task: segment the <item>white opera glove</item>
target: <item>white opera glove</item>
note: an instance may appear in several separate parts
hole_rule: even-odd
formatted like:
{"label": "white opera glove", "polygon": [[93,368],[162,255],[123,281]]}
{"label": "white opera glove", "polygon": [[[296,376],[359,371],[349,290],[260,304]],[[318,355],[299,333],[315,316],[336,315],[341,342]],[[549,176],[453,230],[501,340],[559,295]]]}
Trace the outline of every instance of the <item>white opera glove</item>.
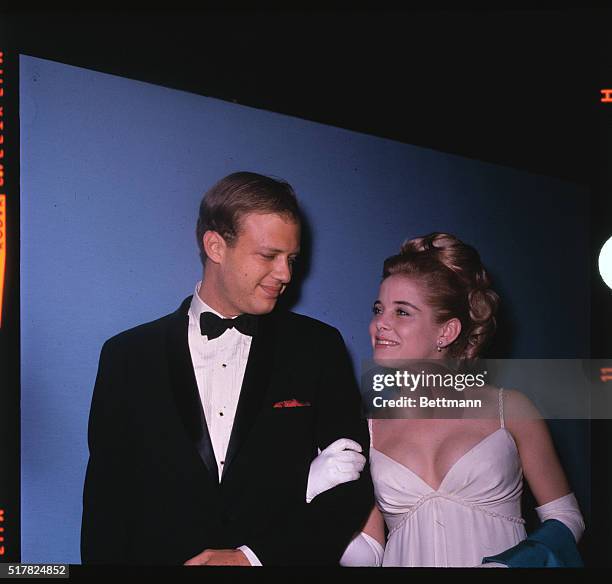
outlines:
{"label": "white opera glove", "polygon": [[362,448],[357,442],[346,438],[342,438],[335,441],[322,451],[312,462],[310,466],[306,495],[306,502],[310,503],[317,495],[340,484],[358,479],[366,461],[365,457],[361,454]]}
{"label": "white opera glove", "polygon": [[384,549],[380,543],[374,538],[364,532],[360,532],[348,545],[340,560],[340,565],[347,567],[376,566],[381,566],[384,553]]}
{"label": "white opera glove", "polygon": [[585,524],[576,499],[573,492],[549,502],[535,509],[541,522],[551,519],[555,519],[561,522],[568,527],[572,533],[577,543],[585,530]]}

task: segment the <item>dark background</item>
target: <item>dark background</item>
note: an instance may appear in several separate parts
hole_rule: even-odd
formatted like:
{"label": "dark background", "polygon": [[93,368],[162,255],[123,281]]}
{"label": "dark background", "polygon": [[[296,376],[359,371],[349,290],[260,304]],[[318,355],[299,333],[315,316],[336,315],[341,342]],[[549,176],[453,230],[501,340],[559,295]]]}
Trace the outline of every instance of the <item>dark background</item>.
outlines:
{"label": "dark background", "polygon": [[64,12],[55,10],[35,13],[1,12],[0,38],[23,53],[167,86],[424,146],[583,182],[593,177],[593,160],[586,150],[594,148],[592,115],[607,71],[598,71],[606,52],[606,20],[604,12],[528,10],[480,11],[451,10],[425,11],[229,11]]}
{"label": "dark background", "polygon": [[[591,192],[592,296],[592,357],[612,357],[612,294],[597,275],[597,252],[612,232],[612,104],[600,104],[600,88],[612,88],[612,47],[608,30],[611,11],[579,10],[505,10],[489,11],[443,10],[296,11],[261,10],[181,12],[167,11],[124,12],[0,11],[0,42],[5,53],[22,53],[137,79],[337,126],[577,182],[588,186]],[[592,523],[589,530],[590,564],[603,564],[612,538],[609,498],[612,482],[608,450],[612,437],[608,422],[595,421],[592,425]],[[5,321],[0,337],[3,360],[2,412],[13,412],[19,381],[18,287],[14,285],[5,301]],[[18,416],[2,421],[2,442],[9,443],[18,439]],[[9,257],[9,279],[18,280],[19,253],[14,244]],[[4,133],[15,153],[19,138],[14,129]],[[17,78],[15,58],[7,80],[15,91]],[[19,175],[13,158],[13,181]],[[18,469],[18,458],[6,464]],[[572,233],[559,233],[559,237],[572,238]],[[13,487],[18,492],[18,471]]]}

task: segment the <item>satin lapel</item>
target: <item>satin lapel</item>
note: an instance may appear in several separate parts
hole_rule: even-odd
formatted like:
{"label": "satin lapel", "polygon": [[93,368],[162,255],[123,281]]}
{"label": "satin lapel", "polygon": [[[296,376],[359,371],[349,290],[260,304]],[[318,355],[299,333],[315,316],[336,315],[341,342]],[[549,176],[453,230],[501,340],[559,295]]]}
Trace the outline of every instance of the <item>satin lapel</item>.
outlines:
{"label": "satin lapel", "polygon": [[196,381],[188,341],[188,312],[192,297],[188,297],[174,314],[168,332],[166,340],[166,349],[168,357],[171,387],[175,403],[184,427],[214,481],[218,485],[218,470]]}
{"label": "satin lapel", "polygon": [[222,476],[222,481],[227,477],[228,471],[246,438],[262,406],[262,402],[271,376],[272,370],[278,317],[274,313],[258,317],[257,332],[252,342],[246,369],[224,465]]}

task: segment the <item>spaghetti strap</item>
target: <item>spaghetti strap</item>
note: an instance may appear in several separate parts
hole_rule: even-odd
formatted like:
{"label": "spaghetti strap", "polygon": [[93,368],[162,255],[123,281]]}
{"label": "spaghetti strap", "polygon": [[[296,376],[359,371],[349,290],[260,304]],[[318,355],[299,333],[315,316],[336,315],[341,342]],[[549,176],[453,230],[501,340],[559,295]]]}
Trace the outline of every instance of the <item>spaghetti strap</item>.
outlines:
{"label": "spaghetti strap", "polygon": [[373,425],[372,422],[372,418],[367,418],[368,427],[369,433],[369,444],[371,449],[373,445],[373,440],[372,429]]}
{"label": "spaghetti strap", "polygon": [[499,408],[500,424],[501,428],[505,428],[504,418],[503,403],[503,388],[499,388]]}

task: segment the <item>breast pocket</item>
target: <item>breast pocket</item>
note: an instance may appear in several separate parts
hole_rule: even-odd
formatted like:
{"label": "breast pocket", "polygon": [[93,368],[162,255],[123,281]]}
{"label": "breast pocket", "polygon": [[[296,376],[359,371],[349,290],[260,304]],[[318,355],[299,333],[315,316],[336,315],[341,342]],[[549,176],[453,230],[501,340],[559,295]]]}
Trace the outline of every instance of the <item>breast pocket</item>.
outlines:
{"label": "breast pocket", "polygon": [[264,415],[271,421],[277,421],[281,422],[285,420],[305,420],[312,419],[314,414],[314,408],[311,406],[302,406],[298,407],[273,407]]}
{"label": "breast pocket", "polygon": [[260,417],[259,422],[262,435],[266,437],[266,441],[276,449],[284,450],[294,448],[297,444],[302,445],[306,443],[311,443],[314,435],[315,417],[315,409],[311,406],[293,407],[269,408]]}

